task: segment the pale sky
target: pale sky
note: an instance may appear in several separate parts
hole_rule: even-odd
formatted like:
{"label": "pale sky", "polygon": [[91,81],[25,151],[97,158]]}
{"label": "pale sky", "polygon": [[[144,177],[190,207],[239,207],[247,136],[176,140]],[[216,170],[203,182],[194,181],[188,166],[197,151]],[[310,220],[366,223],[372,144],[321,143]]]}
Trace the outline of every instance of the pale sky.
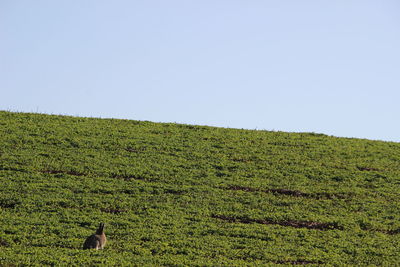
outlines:
{"label": "pale sky", "polygon": [[338,136],[374,139],[400,142],[400,0],[355,1],[349,0],[322,1],[212,0],[127,1],[73,0],[0,0],[0,110],[31,112],[110,118],[119,118],[239,128],[296,132],[315,132]]}

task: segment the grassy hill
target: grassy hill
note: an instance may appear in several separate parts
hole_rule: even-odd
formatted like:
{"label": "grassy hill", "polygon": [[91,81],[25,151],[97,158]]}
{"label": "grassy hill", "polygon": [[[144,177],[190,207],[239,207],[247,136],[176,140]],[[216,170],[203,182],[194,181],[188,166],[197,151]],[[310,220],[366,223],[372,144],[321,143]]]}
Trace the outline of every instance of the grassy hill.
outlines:
{"label": "grassy hill", "polygon": [[[396,143],[331,137],[319,134],[258,131],[124,120],[83,118],[4,112],[0,112],[0,265],[48,265],[52,264],[166,266],[203,265],[245,266],[306,264],[310,266],[323,265],[381,265],[394,266],[400,262],[400,143]],[[99,222],[105,222],[109,242],[103,251],[81,250],[85,238],[96,230]]]}

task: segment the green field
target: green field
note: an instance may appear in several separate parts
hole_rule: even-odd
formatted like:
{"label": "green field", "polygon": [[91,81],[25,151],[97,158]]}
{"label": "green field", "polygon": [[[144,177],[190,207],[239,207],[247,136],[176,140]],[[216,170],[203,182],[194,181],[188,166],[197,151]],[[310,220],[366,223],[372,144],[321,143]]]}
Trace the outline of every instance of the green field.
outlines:
{"label": "green field", "polygon": [[[4,112],[0,112],[0,265],[90,265],[185,266],[281,266],[299,264],[310,266],[374,265],[399,266],[400,258],[400,143],[340,138],[311,133],[293,133],[247,130],[125,120],[84,118]],[[82,245],[87,236],[94,233],[100,221],[106,223],[106,234],[109,241],[104,250],[83,250]]]}

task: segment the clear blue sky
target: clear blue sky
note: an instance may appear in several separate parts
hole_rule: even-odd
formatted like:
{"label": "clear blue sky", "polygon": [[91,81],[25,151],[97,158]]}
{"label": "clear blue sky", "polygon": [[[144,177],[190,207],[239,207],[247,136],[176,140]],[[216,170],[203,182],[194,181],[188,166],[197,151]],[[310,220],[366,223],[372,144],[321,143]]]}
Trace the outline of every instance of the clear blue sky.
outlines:
{"label": "clear blue sky", "polygon": [[400,0],[277,1],[251,0],[152,1],[48,0],[1,0],[0,5],[0,109],[4,110],[85,116],[122,118],[160,122],[173,122],[239,128],[324,133],[330,135],[384,140],[400,142]]}

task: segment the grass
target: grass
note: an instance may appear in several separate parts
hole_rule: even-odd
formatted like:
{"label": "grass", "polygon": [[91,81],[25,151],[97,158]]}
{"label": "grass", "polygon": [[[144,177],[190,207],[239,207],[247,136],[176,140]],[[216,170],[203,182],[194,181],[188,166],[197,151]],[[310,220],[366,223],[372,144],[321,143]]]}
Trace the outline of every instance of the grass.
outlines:
{"label": "grass", "polygon": [[[400,143],[340,138],[311,133],[290,133],[232,129],[126,120],[84,118],[20,113],[0,112],[0,265],[69,265],[204,266],[280,266],[300,264],[309,266],[326,265],[380,265],[395,266],[400,260]],[[105,222],[109,242],[103,251],[81,250],[85,238],[96,230],[99,222]]]}

